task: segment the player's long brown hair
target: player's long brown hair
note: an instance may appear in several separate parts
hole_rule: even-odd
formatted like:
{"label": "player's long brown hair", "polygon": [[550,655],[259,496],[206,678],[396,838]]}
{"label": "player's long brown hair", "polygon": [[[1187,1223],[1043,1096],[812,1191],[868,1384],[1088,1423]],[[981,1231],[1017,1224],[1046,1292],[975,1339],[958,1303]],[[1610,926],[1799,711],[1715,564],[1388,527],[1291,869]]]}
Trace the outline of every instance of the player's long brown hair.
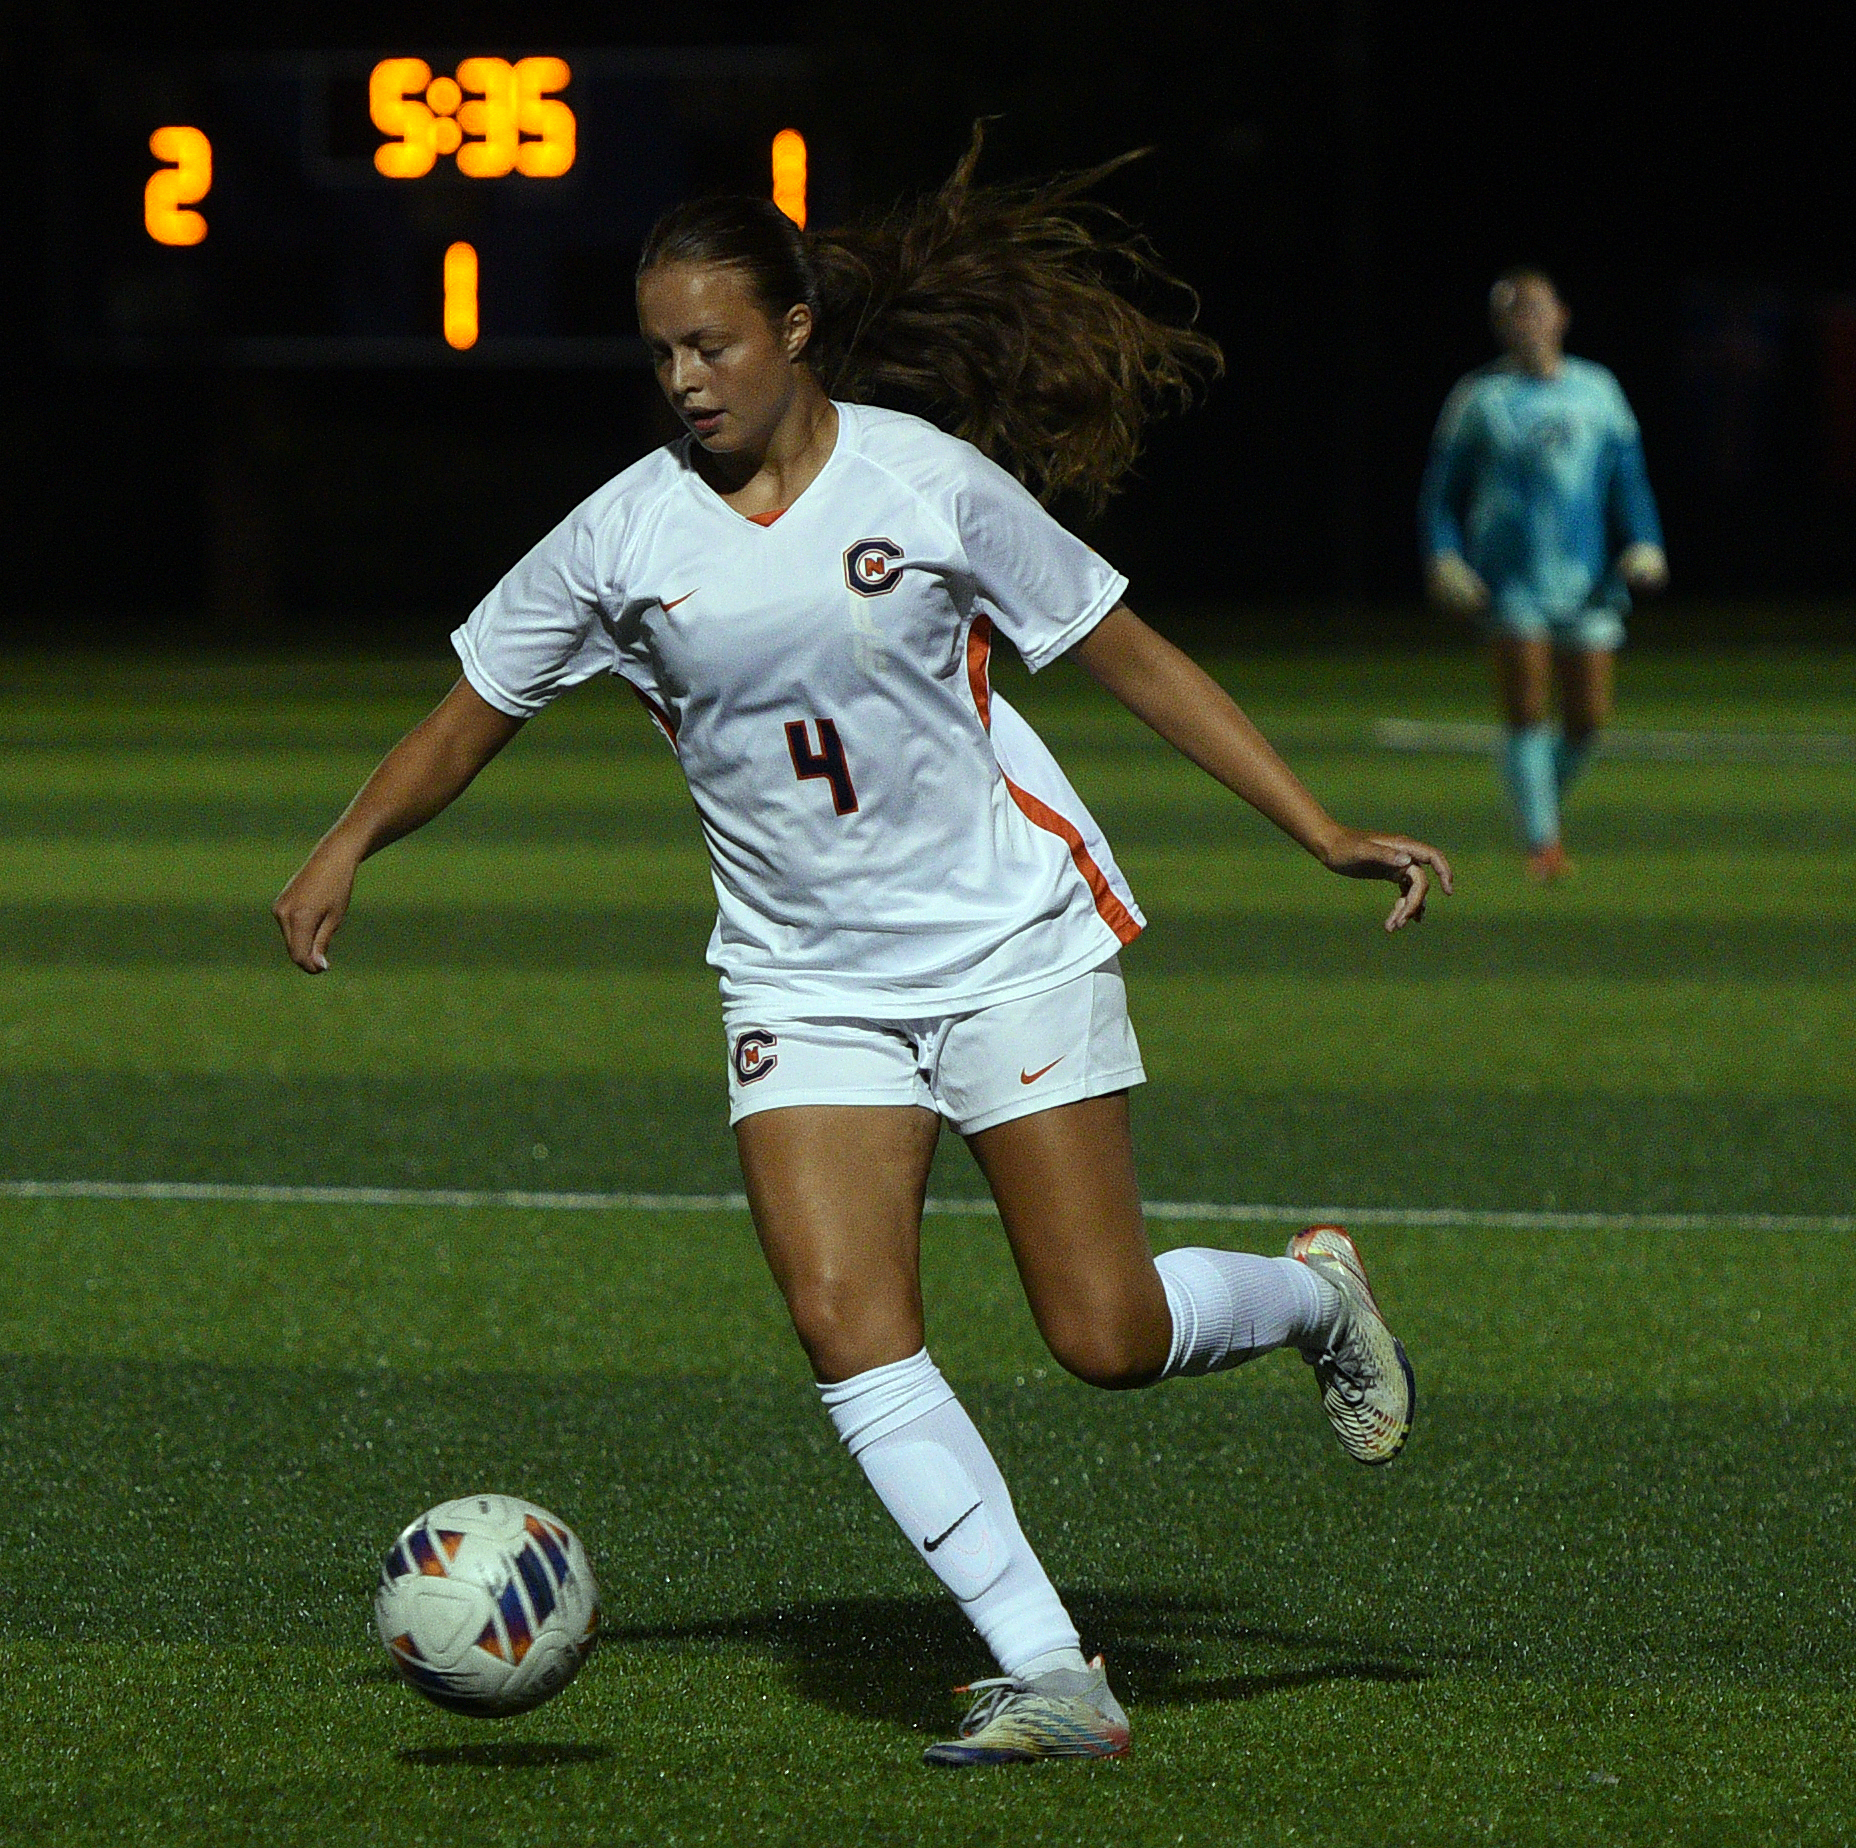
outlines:
{"label": "player's long brown hair", "polygon": [[[967,153],[937,192],[850,226],[802,233],[768,200],[731,196],[697,200],[674,208],[656,223],[643,248],[637,274],[671,261],[740,266],[776,315],[801,300],[813,310],[816,330],[807,357],[830,396],[912,411],[976,445],[1047,501],[1069,494],[1098,511],[1140,454],[1144,428],[1157,414],[1187,406],[1224,364],[1218,344],[1193,327],[1197,296],[1160,264],[1150,245],[1117,214],[1087,198],[1090,188],[1139,155],[1130,153],[1083,172],[1013,187],[974,184],[984,128],[976,124]],[[1130,290],[1178,294],[1186,308],[1185,323],[1157,319],[1129,299]]]}

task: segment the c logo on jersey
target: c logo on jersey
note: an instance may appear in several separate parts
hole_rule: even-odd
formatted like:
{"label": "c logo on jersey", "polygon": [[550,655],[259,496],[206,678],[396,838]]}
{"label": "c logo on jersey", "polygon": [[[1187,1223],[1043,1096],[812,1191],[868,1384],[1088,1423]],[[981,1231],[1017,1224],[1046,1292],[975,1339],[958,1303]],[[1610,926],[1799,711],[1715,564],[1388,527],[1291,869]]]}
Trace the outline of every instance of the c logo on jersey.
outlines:
{"label": "c logo on jersey", "polygon": [[738,1081],[744,1086],[766,1076],[777,1066],[778,1058],[774,1050],[778,1043],[777,1036],[762,1029],[750,1029],[737,1036],[733,1052],[733,1065]]}
{"label": "c logo on jersey", "polygon": [[891,592],[900,580],[900,572],[895,562],[903,558],[903,549],[887,538],[866,538],[854,543],[844,554],[846,584],[854,592],[866,598]]}

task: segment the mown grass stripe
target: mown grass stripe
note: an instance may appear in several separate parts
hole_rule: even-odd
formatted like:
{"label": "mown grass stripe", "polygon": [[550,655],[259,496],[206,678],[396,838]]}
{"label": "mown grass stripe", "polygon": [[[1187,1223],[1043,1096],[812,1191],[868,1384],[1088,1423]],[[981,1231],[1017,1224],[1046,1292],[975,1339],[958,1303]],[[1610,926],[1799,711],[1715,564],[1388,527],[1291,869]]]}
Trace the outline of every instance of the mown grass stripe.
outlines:
{"label": "mown grass stripe", "polygon": [[[0,1198],[126,1200],[347,1206],[532,1209],[536,1210],[692,1213],[747,1210],[745,1194],[446,1189],[186,1182],[46,1181],[0,1180]],[[1199,1202],[1147,1201],[1144,1214],[1155,1220],[1304,1225],[1327,1222],[1408,1227],[1558,1231],[1711,1231],[1844,1233],[1856,1231],[1856,1215],[1717,1213],[1622,1213]],[[929,1198],[924,1212],[943,1217],[979,1217],[997,1214],[992,1200],[977,1198]]]}

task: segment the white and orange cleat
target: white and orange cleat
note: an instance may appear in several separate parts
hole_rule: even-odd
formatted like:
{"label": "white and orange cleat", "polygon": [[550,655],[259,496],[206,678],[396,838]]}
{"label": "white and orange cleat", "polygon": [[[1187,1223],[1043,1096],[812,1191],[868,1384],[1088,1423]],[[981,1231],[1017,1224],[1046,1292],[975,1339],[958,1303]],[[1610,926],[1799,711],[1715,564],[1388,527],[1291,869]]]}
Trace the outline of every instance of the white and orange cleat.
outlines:
{"label": "white and orange cleat", "polygon": [[1290,1239],[1286,1255],[1305,1264],[1338,1291],[1343,1305],[1323,1347],[1304,1351],[1304,1357],[1315,1369],[1323,1407],[1344,1450],[1363,1464],[1382,1465],[1396,1457],[1409,1436],[1415,1409],[1415,1380],[1402,1343],[1392,1333],[1376,1303],[1355,1243],[1341,1226],[1324,1225],[1307,1228]]}
{"label": "white and orange cleat", "polygon": [[1004,1676],[982,1680],[954,1691],[977,1696],[960,1726],[958,1739],[928,1746],[923,1761],[930,1766],[965,1767],[1027,1762],[1060,1757],[1121,1757],[1129,1750],[1130,1730],[1126,1714],[1108,1686],[1103,1658],[1099,1654],[1084,1671],[1057,1670],[1026,1681]]}

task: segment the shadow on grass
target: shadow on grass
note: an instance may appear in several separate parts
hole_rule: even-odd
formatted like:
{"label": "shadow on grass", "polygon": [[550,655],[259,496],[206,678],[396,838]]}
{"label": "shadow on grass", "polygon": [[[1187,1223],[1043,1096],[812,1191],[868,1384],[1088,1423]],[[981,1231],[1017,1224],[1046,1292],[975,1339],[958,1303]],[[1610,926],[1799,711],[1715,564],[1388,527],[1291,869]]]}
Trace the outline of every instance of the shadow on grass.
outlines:
{"label": "shadow on grass", "polygon": [[1245,1701],[1317,1685],[1348,1681],[1390,1684],[1420,1683],[1430,1678],[1431,1670],[1406,1664],[1342,1660],[1295,1670],[1177,1682],[1169,1691],[1146,1691],[1139,1697],[1148,1704],[1158,1704],[1217,1701]]}
{"label": "shadow on grass", "polygon": [[[828,1600],[688,1623],[607,1627],[602,1644],[730,1641],[763,1651],[785,1670],[802,1697],[850,1714],[916,1726],[945,1726],[950,1688],[994,1671],[965,1617],[946,1601],[924,1597]],[[1119,1693],[1143,1705],[1180,1705],[1206,1701],[1248,1701],[1324,1682],[1422,1682],[1432,1670],[1361,1648],[1359,1640],[1248,1625],[1213,1601],[1129,1591],[1091,1591],[1065,1595],[1089,1648],[1105,1647]],[[1285,1652],[1304,1659],[1298,1666],[1235,1674],[1203,1672],[1203,1658],[1212,1653],[1224,1669],[1235,1649],[1278,1661]]]}
{"label": "shadow on grass", "polygon": [[597,1762],[613,1755],[609,1745],[565,1742],[492,1741],[455,1746],[403,1748],[394,1754],[400,1762],[412,1765],[443,1768],[534,1769]]}

